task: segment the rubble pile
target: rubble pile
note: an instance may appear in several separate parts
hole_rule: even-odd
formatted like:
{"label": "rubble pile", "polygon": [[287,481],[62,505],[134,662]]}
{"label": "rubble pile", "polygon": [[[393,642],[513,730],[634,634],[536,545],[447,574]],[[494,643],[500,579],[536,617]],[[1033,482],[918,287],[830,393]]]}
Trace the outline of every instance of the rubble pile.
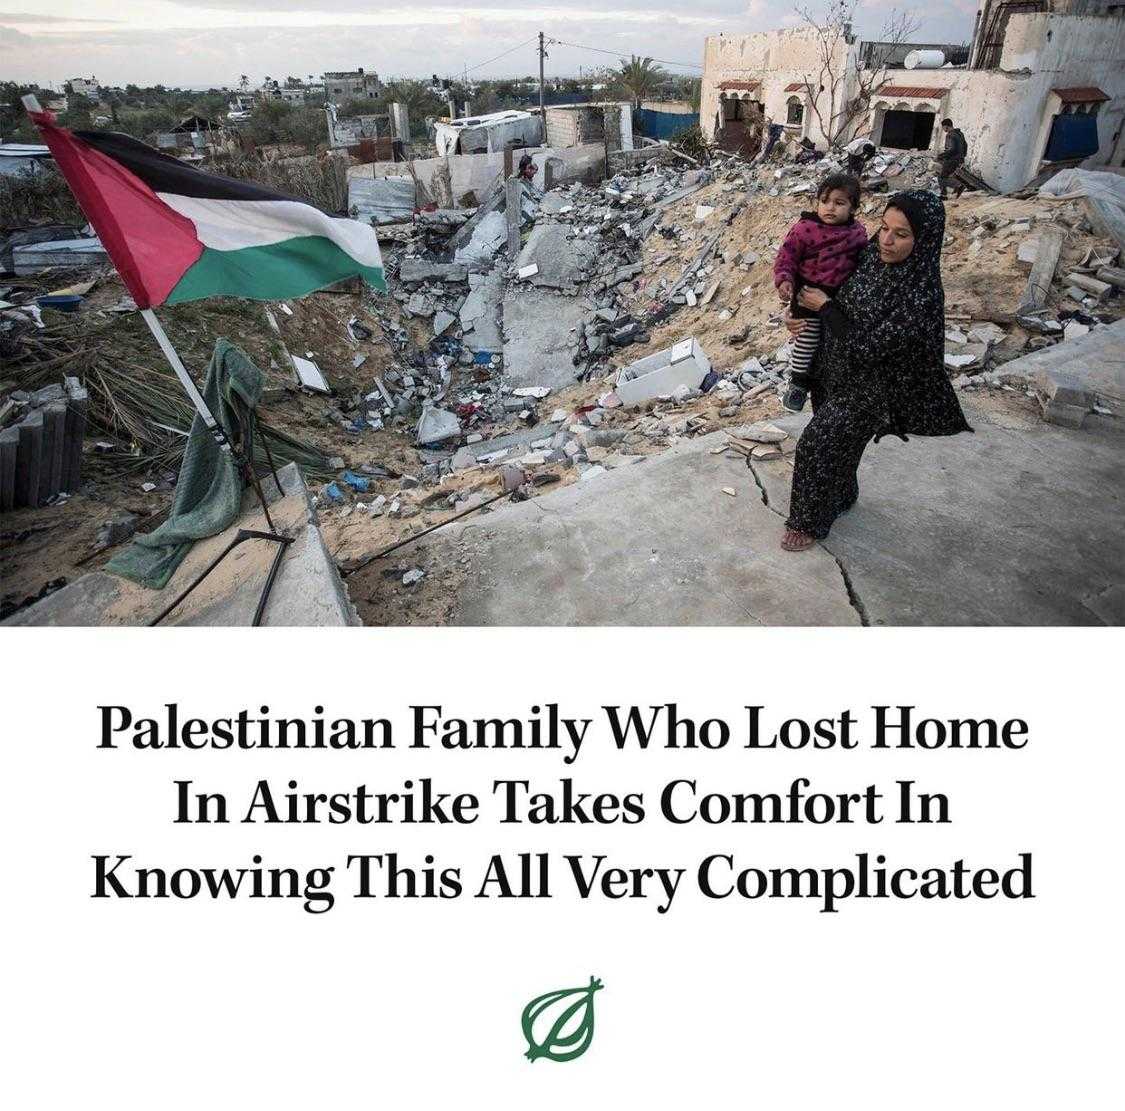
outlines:
{"label": "rubble pile", "polygon": [[[526,476],[547,470],[585,480],[700,432],[777,412],[791,349],[772,282],[772,257],[823,175],[841,167],[840,160],[751,166],[738,156],[717,155],[707,168],[686,170],[655,162],[595,184],[575,183],[538,195],[523,214],[524,237],[518,256],[510,265],[498,241],[491,260],[457,261],[456,250],[480,212],[463,221],[426,213],[397,268],[403,324],[389,326],[405,352],[409,321],[426,325],[411,371],[389,369],[383,380],[395,393],[395,413],[417,415],[418,485],[448,484],[451,478],[515,468]],[[996,305],[998,289],[1012,288],[1017,244],[1041,221],[1065,221],[1069,214],[1024,201],[975,195],[952,203],[946,253],[955,277],[968,270],[967,282],[948,281],[947,364],[960,387],[987,386],[1030,393],[997,374],[1002,362],[1056,339],[1050,326],[1034,334]],[[575,299],[579,314],[561,357],[569,371],[539,385],[513,384],[497,316],[513,327],[512,307],[535,306],[530,293],[543,297],[541,312],[560,312],[558,298]],[[884,199],[867,193],[935,184],[933,167],[927,155],[880,151],[867,165],[861,215],[872,229]],[[626,403],[613,387],[634,368],[652,360],[673,367],[676,348],[701,341],[708,366],[668,379],[667,389]],[[1090,248],[1090,235],[1076,221],[1065,256],[1068,273],[1110,266],[1115,259],[1095,245],[1086,261],[1069,253]],[[372,513],[410,512],[418,497],[408,488],[363,504]],[[1088,305],[1059,308],[1059,339],[1066,328],[1099,326]],[[363,502],[361,494],[338,485],[346,501]],[[986,261],[1003,249],[1003,265]]]}

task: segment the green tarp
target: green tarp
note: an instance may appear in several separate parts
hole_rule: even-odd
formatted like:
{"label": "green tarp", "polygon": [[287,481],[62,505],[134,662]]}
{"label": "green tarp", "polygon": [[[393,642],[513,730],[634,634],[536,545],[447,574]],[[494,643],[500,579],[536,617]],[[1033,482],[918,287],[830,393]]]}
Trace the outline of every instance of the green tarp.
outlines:
{"label": "green tarp", "polygon": [[[244,483],[230,454],[220,448],[197,413],[193,422],[168,519],[150,534],[137,537],[131,545],[110,560],[105,569],[152,589],[163,589],[196,540],[217,534],[233,524],[240,512]],[[201,394],[232,442],[242,442],[245,431],[233,402],[236,397],[251,411],[255,410],[262,392],[263,374],[243,351],[226,341],[218,339]]]}

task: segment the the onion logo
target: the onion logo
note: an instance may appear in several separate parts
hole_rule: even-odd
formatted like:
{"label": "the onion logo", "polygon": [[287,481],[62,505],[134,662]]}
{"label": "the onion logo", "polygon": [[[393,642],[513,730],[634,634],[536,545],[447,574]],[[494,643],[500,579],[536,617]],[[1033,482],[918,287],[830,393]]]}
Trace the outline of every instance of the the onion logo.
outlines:
{"label": "the onion logo", "polygon": [[591,977],[588,987],[556,990],[533,999],[524,1009],[521,1020],[523,1033],[528,1043],[527,1057],[531,1062],[544,1057],[559,1062],[571,1061],[582,1055],[592,1042],[594,1030],[594,992],[604,987],[600,979]]}

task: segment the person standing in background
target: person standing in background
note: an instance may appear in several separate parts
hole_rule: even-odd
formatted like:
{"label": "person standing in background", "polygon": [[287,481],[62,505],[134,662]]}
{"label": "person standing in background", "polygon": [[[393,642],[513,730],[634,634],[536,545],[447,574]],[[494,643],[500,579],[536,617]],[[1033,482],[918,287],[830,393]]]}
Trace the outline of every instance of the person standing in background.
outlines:
{"label": "person standing in background", "polygon": [[[948,118],[942,120],[941,128],[945,136],[945,144],[942,154],[938,156],[940,196],[946,198],[950,180],[956,172],[965,162],[967,155],[967,142],[961,130],[954,127],[952,120]],[[959,185],[954,188],[958,197],[963,191],[964,187]]]}

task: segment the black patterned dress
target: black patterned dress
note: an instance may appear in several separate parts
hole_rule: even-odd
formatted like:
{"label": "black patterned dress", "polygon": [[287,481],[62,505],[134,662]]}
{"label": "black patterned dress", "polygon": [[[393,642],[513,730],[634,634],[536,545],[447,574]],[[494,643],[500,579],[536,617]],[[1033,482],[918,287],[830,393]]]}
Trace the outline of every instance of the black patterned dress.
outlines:
{"label": "black patterned dress", "polygon": [[881,262],[876,239],[867,247],[854,274],[821,312],[826,330],[813,397],[814,414],[797,443],[788,527],[823,540],[835,519],[858,498],[857,468],[867,444],[885,434],[943,436],[970,430],[944,368],[944,296],[939,267],[945,220],[944,206],[934,193],[913,191],[895,195],[887,204],[905,214],[915,234],[915,245],[909,257],[896,265]]}

